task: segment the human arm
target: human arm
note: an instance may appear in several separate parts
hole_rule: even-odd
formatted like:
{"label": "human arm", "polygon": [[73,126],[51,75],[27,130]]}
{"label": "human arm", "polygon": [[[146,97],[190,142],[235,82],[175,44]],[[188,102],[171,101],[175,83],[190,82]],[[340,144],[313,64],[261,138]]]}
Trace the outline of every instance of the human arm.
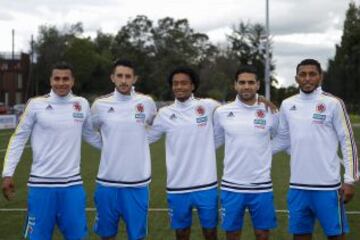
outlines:
{"label": "human arm", "polygon": [[258,104],[263,103],[265,106],[267,112],[270,107],[270,111],[273,113],[277,113],[279,110],[277,106],[269,100],[264,97],[265,96],[259,95],[258,96]]}
{"label": "human arm", "polygon": [[84,140],[92,146],[98,149],[101,149],[102,147],[102,139],[100,133],[97,129],[95,129],[93,121],[95,122],[96,117],[94,116],[93,118],[92,112],[87,104],[86,114],[86,118],[83,127],[82,132],[82,136]]}
{"label": "human arm", "polygon": [[214,116],[214,140],[216,149],[220,147],[220,146],[224,144],[225,140],[224,128],[222,126],[220,122],[219,115],[219,111],[215,111]]}
{"label": "human arm", "polygon": [[335,109],[333,113],[333,125],[337,135],[341,150],[343,158],[343,163],[345,171],[344,172],[344,183],[351,185],[355,183],[355,182],[359,180],[358,163],[358,159],[357,148],[350,122],[344,103],[339,99],[335,106]]}
{"label": "human arm", "polygon": [[4,197],[8,200],[10,200],[14,197],[15,191],[15,185],[12,177],[15,171],[16,167],[19,162],[24,149],[26,143],[32,131],[35,120],[35,114],[33,108],[33,102],[29,101],[15,131],[10,138],[6,153],[5,155],[4,164],[2,175],[3,180],[2,181],[2,189]]}
{"label": "human arm", "polygon": [[278,152],[286,150],[288,152],[289,152],[290,146],[290,132],[288,122],[285,113],[285,112],[283,105],[280,109],[280,111],[277,116],[278,118],[278,124],[276,133],[271,141],[272,153],[275,154]]}
{"label": "human arm", "polygon": [[147,130],[147,137],[150,144],[155,142],[159,140],[161,137],[166,131],[165,127],[164,126],[164,121],[163,121],[161,116],[161,112],[159,112],[155,117],[151,126],[148,126],[146,130]]}
{"label": "human arm", "polygon": [[156,116],[157,112],[157,108],[155,103],[151,98],[150,101],[148,103],[149,108],[147,120],[146,118],[146,123],[149,127],[150,126],[153,124],[154,119]]}
{"label": "human arm", "polygon": [[2,182],[2,188],[3,196],[9,201],[13,199],[15,195],[15,185],[12,177],[10,176],[6,176],[8,177],[3,177]]}
{"label": "human arm", "polygon": [[351,200],[355,194],[355,189],[354,184],[344,183],[343,182],[341,189],[340,188],[341,194],[342,199],[345,204],[351,201]]}

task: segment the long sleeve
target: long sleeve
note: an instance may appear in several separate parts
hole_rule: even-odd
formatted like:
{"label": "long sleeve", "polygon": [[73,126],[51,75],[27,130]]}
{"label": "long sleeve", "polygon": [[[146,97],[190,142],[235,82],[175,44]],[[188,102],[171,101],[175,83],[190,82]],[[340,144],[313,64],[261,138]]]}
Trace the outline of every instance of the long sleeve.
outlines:
{"label": "long sleeve", "polygon": [[272,140],[271,142],[272,148],[272,153],[275,154],[278,152],[282,151],[287,150],[290,148],[290,136],[288,123],[285,114],[284,108],[283,105],[280,109],[279,116],[279,123],[276,135],[275,136]]}
{"label": "long sleeve", "polygon": [[155,103],[152,99],[149,103],[150,110],[149,113],[149,117],[147,121],[146,120],[147,125],[151,126],[153,123],[154,119],[156,116],[157,112],[157,108]]}
{"label": "long sleeve", "polygon": [[147,134],[148,140],[150,144],[155,142],[159,140],[161,138],[162,134],[164,134],[166,130],[163,123],[162,122],[160,114],[160,111],[156,116],[153,122],[152,126],[147,129]]}
{"label": "long sleeve", "polygon": [[224,144],[225,140],[224,130],[220,123],[219,114],[217,111],[215,111],[214,116],[214,137],[215,147],[218,148],[222,145]]}
{"label": "long sleeve", "polygon": [[279,113],[274,113],[276,114],[272,114],[272,123],[270,131],[271,138],[273,139],[277,134],[279,126]]}
{"label": "long sleeve", "polygon": [[24,149],[26,143],[32,131],[34,124],[36,120],[34,111],[33,110],[33,102],[29,101],[22,116],[18,125],[15,131],[12,135],[9,142],[6,153],[4,161],[4,165],[2,175],[3,177],[7,176],[11,176],[13,175],[17,165],[19,162]]}
{"label": "long sleeve", "polygon": [[345,171],[344,176],[344,183],[352,183],[359,180],[358,163],[358,157],[356,143],[354,138],[352,129],[348,114],[347,114],[344,103],[339,98],[339,102],[336,105],[334,114],[333,123],[335,130],[339,140],[342,154]]}
{"label": "long sleeve", "polygon": [[82,133],[83,139],[92,146],[98,149],[101,149],[102,147],[102,141],[100,133],[97,131],[95,131],[92,120],[90,109],[88,104],[85,106],[87,107],[86,114],[86,118],[83,126]]}

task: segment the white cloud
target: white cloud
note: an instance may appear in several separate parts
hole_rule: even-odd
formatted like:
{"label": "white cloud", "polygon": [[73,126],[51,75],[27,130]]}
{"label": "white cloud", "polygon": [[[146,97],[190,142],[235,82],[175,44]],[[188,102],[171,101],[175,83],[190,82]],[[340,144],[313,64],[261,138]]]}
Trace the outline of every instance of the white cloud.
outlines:
{"label": "white cloud", "polygon": [[[82,21],[86,35],[93,36],[100,28],[103,32],[115,34],[130,19],[138,15],[145,15],[155,22],[159,19],[168,16],[178,19],[187,18],[194,29],[198,31],[207,33],[214,43],[222,43],[225,39],[225,35],[230,33],[232,27],[241,21],[255,23],[265,23],[265,0],[260,0],[159,0],[148,1],[138,0],[129,1],[121,0],[64,0],[60,1],[38,0],[25,1],[15,0],[2,0],[0,14],[0,51],[11,51],[11,29],[16,29],[16,37],[15,42],[17,51],[29,49],[30,34],[36,35],[40,25],[54,25],[61,27],[66,23],[71,24]],[[342,32],[342,26],[345,16],[345,12],[351,0],[339,0],[335,1],[325,0],[304,0],[300,1],[278,0],[269,0],[270,6],[270,27],[274,42],[274,59],[276,63],[276,72],[282,83],[287,85],[292,82],[294,68],[299,60],[306,57],[318,58],[325,68],[328,57],[333,57],[336,43],[339,43]],[[360,0],[355,1],[360,5]]]}

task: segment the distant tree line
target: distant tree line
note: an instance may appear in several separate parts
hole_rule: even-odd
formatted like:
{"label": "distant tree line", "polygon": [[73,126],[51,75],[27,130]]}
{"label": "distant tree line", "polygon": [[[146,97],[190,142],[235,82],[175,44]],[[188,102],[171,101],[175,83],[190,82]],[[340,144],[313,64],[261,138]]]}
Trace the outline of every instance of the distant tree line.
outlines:
{"label": "distant tree line", "polygon": [[[222,45],[213,45],[206,34],[195,31],[186,19],[175,19],[168,17],[160,19],[155,23],[145,16],[140,15],[130,20],[114,35],[98,31],[94,38],[83,37],[83,26],[81,22],[71,25],[66,25],[61,29],[55,26],[41,26],[34,47],[36,59],[34,66],[33,76],[38,94],[46,93],[49,88],[49,77],[51,65],[55,62],[61,60],[68,61],[74,66],[77,80],[74,91],[78,94],[89,97],[103,94],[112,90],[113,86],[109,78],[112,61],[118,58],[126,58],[132,60],[136,65],[136,71],[140,78],[135,88],[141,92],[152,95],[156,100],[167,100],[172,99],[171,92],[167,84],[166,79],[170,70],[179,65],[188,65],[196,69],[200,73],[201,83],[197,95],[203,97],[210,97],[220,100],[229,100],[234,97],[233,84],[235,72],[239,65],[247,63],[256,65],[259,70],[259,77],[261,81],[261,92],[264,91],[263,79],[264,75],[265,52],[264,43],[265,30],[261,24],[242,23],[233,27],[232,33],[226,36],[226,42]],[[275,70],[273,62],[270,69]],[[276,89],[273,87],[271,92],[275,93]],[[272,83],[277,81],[272,77]]]}
{"label": "distant tree line", "polygon": [[[170,17],[162,18],[155,22],[143,15],[139,15],[129,21],[114,34],[103,33],[99,30],[93,38],[83,36],[83,27],[82,23],[66,25],[61,28],[46,25],[40,26],[38,36],[34,44],[35,62],[32,73],[34,95],[45,93],[49,90],[49,80],[50,68],[53,63],[60,60],[68,61],[74,66],[76,75],[75,93],[92,99],[96,96],[112,91],[113,85],[109,78],[112,61],[118,58],[126,58],[134,61],[139,80],[135,88],[141,92],[152,95],[156,100],[169,100],[173,98],[166,81],[167,76],[170,70],[179,65],[190,65],[199,72],[201,79],[200,87],[197,92],[197,96],[214,98],[221,101],[225,101],[233,99],[235,95],[233,88],[234,74],[239,65],[247,63],[257,66],[261,83],[260,93],[264,93],[264,75],[265,53],[264,42],[265,30],[263,25],[241,22],[233,27],[231,33],[227,35],[224,43],[216,45],[209,41],[209,37],[204,33],[195,31],[190,25],[187,19],[174,19]],[[325,73],[324,89],[344,99],[352,112],[359,112],[360,72],[360,9],[354,3],[350,3],[346,15],[341,43],[336,46],[336,53],[334,59],[329,60],[329,65]],[[272,84],[271,91],[272,101],[278,104],[285,98],[298,92],[295,86],[284,88],[275,88],[276,80],[272,74],[271,79]],[[271,59],[271,71],[275,71],[275,64]],[[270,55],[272,60],[272,43],[270,44]]]}

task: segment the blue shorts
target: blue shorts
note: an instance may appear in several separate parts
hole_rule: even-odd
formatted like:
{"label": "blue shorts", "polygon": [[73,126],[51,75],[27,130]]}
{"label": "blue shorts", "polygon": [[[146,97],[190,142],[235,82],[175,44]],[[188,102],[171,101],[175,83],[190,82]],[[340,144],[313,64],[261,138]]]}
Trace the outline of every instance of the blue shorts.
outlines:
{"label": "blue shorts", "polygon": [[172,229],[182,229],[191,227],[192,223],[192,212],[193,208],[197,209],[200,221],[203,228],[210,229],[216,228],[218,220],[218,205],[217,188],[212,188],[214,189],[196,191],[192,192],[184,193],[168,193],[167,198],[169,209],[170,224]]}
{"label": "blue shorts", "polygon": [[55,224],[57,224],[65,239],[79,240],[84,238],[87,234],[86,215],[85,211],[86,203],[86,196],[82,185],[74,185],[76,186],[64,187],[29,187],[28,196],[28,214],[24,230],[24,238],[35,240],[51,240]]}
{"label": "blue shorts", "polygon": [[97,211],[94,227],[94,232],[102,237],[112,237],[117,235],[118,231],[118,226],[120,218],[124,219],[129,240],[135,240],[145,238],[147,234],[148,211],[149,205],[149,191],[148,187],[110,187],[97,184],[94,198]]}
{"label": "blue shorts", "polygon": [[339,193],[337,190],[328,190],[324,191],[312,190],[290,189],[288,193],[289,224],[289,232],[293,234],[309,234],[313,232],[315,220],[317,217],[324,231],[327,236],[337,236],[349,232],[349,228],[345,212],[344,206]]}
{"label": "blue shorts", "polygon": [[276,215],[274,205],[274,201],[273,192],[251,193],[246,193],[234,192],[223,190],[221,192],[221,204],[222,228],[226,231],[241,231],[243,224],[243,218],[245,213],[245,209],[248,209],[251,217],[254,229],[259,230],[269,230],[274,228],[277,226]]}

